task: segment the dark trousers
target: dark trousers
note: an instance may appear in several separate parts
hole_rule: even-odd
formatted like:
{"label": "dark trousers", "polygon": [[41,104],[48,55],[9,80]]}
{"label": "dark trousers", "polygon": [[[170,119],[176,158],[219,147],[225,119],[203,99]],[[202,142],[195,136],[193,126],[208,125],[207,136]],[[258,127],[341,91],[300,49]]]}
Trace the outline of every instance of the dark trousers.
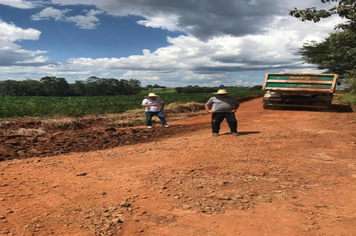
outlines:
{"label": "dark trousers", "polygon": [[219,133],[220,127],[220,125],[225,118],[229,126],[231,132],[237,132],[237,121],[235,115],[235,113],[229,112],[225,113],[213,113],[212,116],[212,132],[215,133]]}
{"label": "dark trousers", "polygon": [[145,112],[146,116],[146,125],[148,126],[152,126],[152,120],[153,116],[157,116],[160,120],[162,124],[162,126],[165,126],[166,124],[166,120],[162,112],[160,111],[158,112]]}

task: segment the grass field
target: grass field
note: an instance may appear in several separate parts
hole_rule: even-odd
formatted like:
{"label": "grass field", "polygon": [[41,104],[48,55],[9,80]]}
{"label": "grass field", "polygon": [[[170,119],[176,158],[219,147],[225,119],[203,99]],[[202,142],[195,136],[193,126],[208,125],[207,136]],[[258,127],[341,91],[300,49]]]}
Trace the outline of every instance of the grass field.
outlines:
{"label": "grass field", "polygon": [[[145,90],[138,95],[101,96],[83,97],[0,97],[0,119],[15,118],[40,117],[40,118],[63,117],[78,117],[86,115],[94,115],[115,113],[119,113],[135,109],[141,108],[141,103],[143,99],[149,92],[153,92],[160,96],[165,102],[165,104],[176,103],[180,103],[184,104],[190,102],[204,103],[214,94],[208,93],[180,94],[176,93],[174,89],[167,89],[163,90]],[[251,91],[246,88],[234,88],[228,89],[233,95],[239,98],[255,95],[262,95],[263,91]]]}

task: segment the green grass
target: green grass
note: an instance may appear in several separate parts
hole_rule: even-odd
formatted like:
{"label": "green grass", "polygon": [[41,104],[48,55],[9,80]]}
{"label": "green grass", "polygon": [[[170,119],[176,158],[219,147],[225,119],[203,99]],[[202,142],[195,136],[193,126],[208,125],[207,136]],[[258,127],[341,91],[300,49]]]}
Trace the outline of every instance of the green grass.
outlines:
{"label": "green grass", "polygon": [[[115,113],[119,113],[135,109],[142,108],[141,103],[144,98],[151,91],[147,90],[138,95],[103,96],[81,97],[0,97],[0,118],[19,118],[38,117],[42,118],[65,117],[78,117],[88,115],[94,115]],[[164,100],[166,105],[173,103],[180,103],[184,104],[190,102],[205,103],[208,99],[214,95],[210,93],[182,94],[175,93],[171,90],[152,90]],[[254,91],[242,90],[234,92],[230,90],[233,96],[239,97],[243,97],[255,95],[262,95],[263,91]]]}
{"label": "green grass", "polygon": [[341,96],[341,100],[346,102],[350,104],[352,106],[356,106],[356,94],[352,94],[348,93],[349,94],[344,94]]}

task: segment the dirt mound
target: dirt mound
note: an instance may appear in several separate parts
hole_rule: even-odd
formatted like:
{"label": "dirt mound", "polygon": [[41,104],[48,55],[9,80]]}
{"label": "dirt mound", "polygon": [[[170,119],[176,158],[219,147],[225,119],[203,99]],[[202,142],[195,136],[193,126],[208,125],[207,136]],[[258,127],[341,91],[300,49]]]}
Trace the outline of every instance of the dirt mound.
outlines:
{"label": "dirt mound", "polygon": [[83,120],[79,123],[72,123],[67,127],[49,127],[38,121],[28,121],[16,120],[3,124],[0,130],[4,135],[0,136],[0,141],[2,144],[0,150],[0,161],[17,158],[40,157],[45,157],[67,153],[99,150],[136,143],[149,141],[153,139],[165,138],[178,133],[188,131],[193,131],[197,128],[187,125],[181,125],[168,128],[163,128],[158,125],[153,129],[146,129],[145,127],[127,128],[117,128],[110,125],[99,119],[94,119],[90,120]]}

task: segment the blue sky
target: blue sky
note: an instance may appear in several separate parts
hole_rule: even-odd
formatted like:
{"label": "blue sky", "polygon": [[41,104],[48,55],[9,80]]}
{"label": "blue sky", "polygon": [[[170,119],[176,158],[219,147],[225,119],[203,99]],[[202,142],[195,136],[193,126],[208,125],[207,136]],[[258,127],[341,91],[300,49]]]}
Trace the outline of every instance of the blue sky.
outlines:
{"label": "blue sky", "polygon": [[299,48],[306,42],[324,40],[341,19],[330,18],[316,24],[309,22],[302,22],[287,15],[295,7],[300,8],[313,7],[330,9],[332,4],[322,4],[320,0],[301,0],[297,1],[271,0],[138,0],[0,0],[0,80],[12,79],[16,80],[33,79],[38,80],[45,76],[63,77],[70,83],[93,76],[102,78],[139,79],[143,85],[156,84],[172,87],[191,85],[207,86],[232,85],[252,86],[262,84],[264,72],[319,72],[315,66],[302,64],[302,59],[298,53]]}

